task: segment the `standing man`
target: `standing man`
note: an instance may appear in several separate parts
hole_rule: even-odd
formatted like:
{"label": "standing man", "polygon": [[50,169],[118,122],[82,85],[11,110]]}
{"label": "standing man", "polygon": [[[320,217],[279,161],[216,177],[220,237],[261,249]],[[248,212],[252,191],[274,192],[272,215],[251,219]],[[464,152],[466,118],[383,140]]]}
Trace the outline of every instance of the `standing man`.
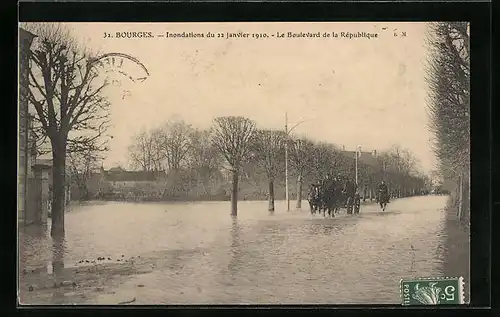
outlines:
{"label": "standing man", "polygon": [[377,198],[378,202],[382,201],[380,200],[382,196],[380,195],[386,195],[384,196],[387,200],[387,203],[389,203],[389,198],[388,189],[387,185],[386,185],[384,180],[382,180],[378,187],[378,194]]}

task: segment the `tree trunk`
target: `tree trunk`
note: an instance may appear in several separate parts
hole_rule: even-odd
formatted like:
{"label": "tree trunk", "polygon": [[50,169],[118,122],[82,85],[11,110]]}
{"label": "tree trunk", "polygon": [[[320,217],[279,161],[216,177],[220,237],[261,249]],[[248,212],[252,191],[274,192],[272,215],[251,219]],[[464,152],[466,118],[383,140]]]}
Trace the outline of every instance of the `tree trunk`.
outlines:
{"label": "tree trunk", "polygon": [[269,204],[268,211],[270,211],[274,212],[275,210],[275,205],[274,203],[275,199],[274,194],[274,184],[273,180],[269,180],[269,196],[268,200]]}
{"label": "tree trunk", "polygon": [[470,179],[469,177],[465,179],[463,179],[463,184],[464,190],[462,199],[463,203],[463,221],[468,225],[469,225],[470,219]]}
{"label": "tree trunk", "polygon": [[302,175],[299,175],[297,179],[297,200],[296,207],[297,209],[301,209],[302,195],[302,188],[303,186]]}
{"label": "tree trunk", "polygon": [[178,193],[180,189],[179,182],[179,171],[175,168],[171,168],[169,169],[168,182],[171,184],[167,184],[169,187],[169,194],[171,198],[176,196]]}
{"label": "tree trunk", "polygon": [[237,216],[237,212],[238,194],[238,186],[239,174],[237,170],[233,170],[232,175],[232,183],[231,202],[231,215],[233,216]]}
{"label": "tree trunk", "polygon": [[458,220],[460,221],[462,220],[463,202],[463,179],[462,175],[460,175],[458,181]]}
{"label": "tree trunk", "polygon": [[65,233],[64,223],[65,189],[65,166],[66,164],[65,143],[54,146],[52,152],[53,158],[52,181],[52,204],[51,217],[52,221],[51,234],[52,237],[64,237]]}
{"label": "tree trunk", "polygon": [[86,201],[90,200],[90,193],[87,186],[85,186],[84,191],[84,201]]}

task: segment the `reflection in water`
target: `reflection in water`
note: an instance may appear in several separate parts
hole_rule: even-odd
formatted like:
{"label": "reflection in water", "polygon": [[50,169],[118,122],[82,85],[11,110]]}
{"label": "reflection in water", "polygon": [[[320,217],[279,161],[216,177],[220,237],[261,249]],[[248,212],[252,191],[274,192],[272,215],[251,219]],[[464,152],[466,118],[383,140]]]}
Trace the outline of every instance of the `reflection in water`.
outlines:
{"label": "reflection in water", "polygon": [[50,259],[50,246],[47,245],[48,237],[47,239],[48,231],[46,225],[31,225],[26,227],[20,226],[19,229],[19,234],[18,238],[19,244],[19,270],[24,274],[28,273],[43,272],[47,270],[46,264]]}
{"label": "reflection in water", "polygon": [[335,235],[339,235],[343,234],[350,229],[357,223],[356,219],[351,216],[348,218],[329,220],[330,222],[326,224],[325,220],[315,221],[307,224],[304,228],[308,235],[316,236],[317,235],[328,236]]}
{"label": "reflection in water", "polygon": [[[243,253],[244,251],[242,245],[242,230],[240,226],[236,217],[233,216],[230,231],[230,238],[229,251],[228,276],[227,284],[226,282],[227,287],[232,287],[239,284],[238,281],[241,274],[245,274],[240,271],[244,268],[243,259]],[[239,293],[234,295],[233,301],[239,303],[242,299]]]}
{"label": "reflection in water", "polygon": [[230,255],[230,260],[228,266],[229,271],[231,278],[235,278],[237,274],[242,261],[242,257],[241,238],[241,228],[236,217],[233,217],[232,219],[230,247],[229,251]]}
{"label": "reflection in water", "polygon": [[52,299],[54,303],[62,303],[64,299],[64,291],[62,283],[64,282],[64,257],[66,246],[66,242],[64,237],[53,238],[52,249],[52,266],[54,285],[54,289]]}
{"label": "reflection in water", "polygon": [[53,272],[54,276],[59,277],[61,277],[64,271],[64,255],[66,251],[66,242],[64,238],[65,237],[60,237],[56,238],[53,238],[52,249],[52,264]]}

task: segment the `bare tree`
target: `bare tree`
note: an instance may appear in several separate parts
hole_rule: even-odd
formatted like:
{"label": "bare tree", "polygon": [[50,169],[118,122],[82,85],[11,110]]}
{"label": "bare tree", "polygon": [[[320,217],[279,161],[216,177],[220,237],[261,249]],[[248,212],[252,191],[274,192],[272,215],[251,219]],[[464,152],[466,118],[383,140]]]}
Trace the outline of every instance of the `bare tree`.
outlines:
{"label": "bare tree", "polygon": [[321,144],[315,144],[312,154],[312,164],[313,168],[312,173],[316,179],[320,178],[328,173],[330,164],[329,159],[330,153],[328,145],[323,143]]}
{"label": "bare tree", "polygon": [[148,172],[153,170],[154,166],[154,147],[153,140],[151,136],[146,130],[143,130],[137,134],[133,138],[133,143],[129,146],[128,150],[131,166],[135,169],[140,169]]}
{"label": "bare tree", "polygon": [[[452,182],[456,184],[464,184],[468,188],[470,156],[470,45],[469,22],[440,22],[431,24],[429,36],[430,59],[427,65],[427,80],[430,90],[428,106],[430,118],[430,128],[435,137],[434,151],[439,159],[440,171],[444,178],[445,182]],[[468,195],[467,189],[462,193]]]}
{"label": "bare tree", "polygon": [[311,159],[313,169],[312,174],[317,178],[321,178],[327,175],[333,175],[340,174],[348,172],[352,170],[350,160],[344,155],[340,151],[335,145],[327,143],[319,143],[314,146],[312,153],[312,161]]}
{"label": "bare tree", "polygon": [[267,130],[256,130],[253,139],[253,145],[258,162],[264,169],[266,173],[269,187],[268,198],[269,205],[268,207],[268,211],[275,211],[275,204],[274,181],[282,166],[280,163],[283,156],[284,146],[287,136],[283,131]]}
{"label": "bare tree", "polygon": [[188,191],[191,185],[191,177],[189,177],[187,171],[181,171],[181,167],[186,167],[188,162],[188,156],[190,148],[190,139],[193,129],[190,124],[185,123],[183,120],[175,119],[170,119],[159,128],[157,135],[158,143],[168,171],[167,175],[168,175],[169,190],[172,195],[180,190],[184,192]]}
{"label": "bare tree", "polygon": [[206,130],[194,129],[190,135],[190,143],[188,157],[190,163],[189,164],[192,168],[196,169],[198,176],[203,178],[208,177],[209,179],[214,171],[219,170],[221,163],[221,158],[220,154],[211,141],[210,131]]}
{"label": "bare tree", "polygon": [[435,152],[443,164],[449,165],[452,169],[442,168],[447,172],[451,172],[446,176],[453,177],[456,171],[468,170],[469,161],[470,123],[470,67],[468,22],[443,22],[431,24],[432,33],[430,37],[431,59],[428,64],[428,72],[427,79],[431,92],[429,100],[429,106],[431,123],[430,127],[436,137]]}
{"label": "bare tree", "polygon": [[182,120],[169,120],[161,129],[160,135],[161,141],[161,146],[164,153],[169,171],[178,171],[187,158],[190,148],[190,137],[192,134],[193,128]]}
{"label": "bare tree", "polygon": [[417,168],[417,159],[411,151],[402,147],[398,145],[393,145],[386,153],[386,157],[390,164],[395,167],[398,172],[405,174],[410,174],[416,172]]}
{"label": "bare tree", "polygon": [[189,187],[192,188],[192,183],[196,184],[196,189],[202,193],[206,197],[210,196],[213,191],[216,187],[216,182],[220,179],[216,176],[220,176],[220,169],[222,162],[222,158],[218,151],[212,143],[210,132],[209,130],[193,129],[192,130],[189,136],[189,150],[186,159],[188,167],[188,171],[190,176],[189,181]]}
{"label": "bare tree", "polygon": [[161,172],[164,168],[164,164],[166,159],[166,154],[163,149],[163,143],[162,128],[157,128],[152,130],[149,134],[151,154],[150,153],[152,164],[151,169],[157,172]]}
{"label": "bare tree", "polygon": [[91,176],[92,176],[92,172],[99,167],[99,163],[103,158],[102,153],[98,151],[93,150],[92,148],[89,148],[85,151],[73,153],[68,153],[68,162],[71,182],[76,185],[79,191],[79,200],[89,200],[88,181]]}
{"label": "bare tree", "polygon": [[35,119],[50,142],[53,161],[52,224],[51,236],[64,236],[64,196],[66,160],[67,152],[87,151],[89,148],[100,149],[106,145],[97,141],[104,137],[109,121],[108,102],[102,97],[101,93],[107,82],[99,84],[96,80],[99,75],[93,69],[94,60],[91,55],[81,48],[71,36],[69,31],[59,24],[45,23],[33,23],[27,26],[28,30],[38,36],[37,44],[33,47],[30,58],[31,62],[29,69],[29,102],[34,108],[36,113]]}
{"label": "bare tree", "polygon": [[301,208],[302,197],[303,185],[304,174],[307,170],[312,164],[312,155],[314,151],[314,144],[312,141],[305,138],[296,138],[291,141],[292,145],[292,150],[290,156],[291,162],[296,172],[297,176],[297,197],[296,208],[299,209]]}
{"label": "bare tree", "polygon": [[385,176],[390,183],[393,190],[398,197],[402,196],[412,188],[412,177],[418,175],[419,171],[417,167],[418,165],[418,160],[412,152],[398,145],[393,145],[388,151],[382,152],[379,156],[379,160]]}
{"label": "bare tree", "polygon": [[237,215],[238,188],[239,172],[242,164],[249,154],[249,149],[250,141],[255,131],[255,122],[247,118],[232,116],[227,117],[218,117],[214,119],[214,123],[212,129],[213,144],[221,153],[231,168],[232,172],[231,212],[233,216]]}

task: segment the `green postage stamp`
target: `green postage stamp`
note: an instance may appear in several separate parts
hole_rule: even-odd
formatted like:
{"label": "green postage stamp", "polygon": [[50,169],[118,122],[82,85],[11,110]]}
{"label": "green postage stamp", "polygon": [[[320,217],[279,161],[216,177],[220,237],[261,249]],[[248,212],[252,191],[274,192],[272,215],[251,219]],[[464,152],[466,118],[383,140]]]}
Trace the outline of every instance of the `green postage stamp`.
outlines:
{"label": "green postage stamp", "polygon": [[464,284],[463,277],[457,278],[432,278],[402,279],[400,283],[400,288],[402,305],[406,306],[419,305],[453,305],[464,304]]}

